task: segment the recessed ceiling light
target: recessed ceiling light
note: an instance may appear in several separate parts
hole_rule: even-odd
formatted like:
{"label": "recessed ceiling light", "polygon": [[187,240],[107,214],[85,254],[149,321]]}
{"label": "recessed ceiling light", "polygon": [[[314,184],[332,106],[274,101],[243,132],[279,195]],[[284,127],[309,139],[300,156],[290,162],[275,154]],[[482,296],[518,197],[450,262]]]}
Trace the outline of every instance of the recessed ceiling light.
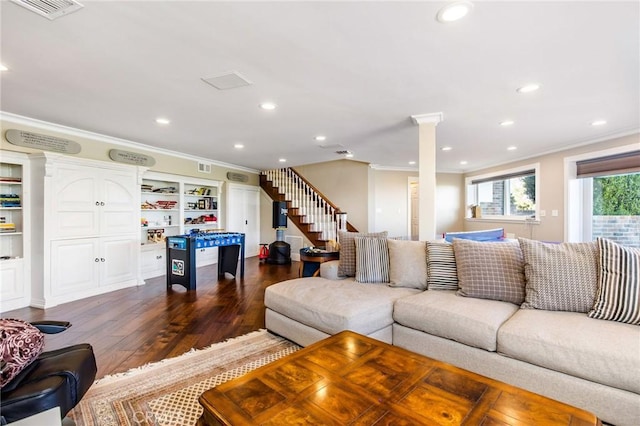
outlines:
{"label": "recessed ceiling light", "polygon": [[517,147],[515,146],[510,146],[506,148],[508,149],[506,150],[512,151],[517,150]]}
{"label": "recessed ceiling light", "polygon": [[282,163],[286,163],[284,162],[288,161],[284,158],[280,158],[278,161]]}
{"label": "recessed ceiling light", "polygon": [[591,123],[592,126],[599,126],[604,125],[608,122],[605,120],[596,120]]}
{"label": "recessed ceiling light", "polygon": [[265,110],[272,110],[276,109],[277,105],[275,103],[269,102],[265,102],[260,104],[260,108],[261,108]]}
{"label": "recessed ceiling light", "polygon": [[463,160],[462,162],[461,160],[459,164],[461,165],[465,165],[468,164],[468,161]]}
{"label": "recessed ceiling light", "polygon": [[451,151],[452,149],[453,148],[449,146],[445,146],[440,149],[443,151]]}
{"label": "recessed ceiling light", "polygon": [[535,91],[539,89],[540,87],[540,85],[536,83],[531,83],[526,85],[525,85],[517,89],[517,92],[522,93],[527,93]]}
{"label": "recessed ceiling light", "polygon": [[440,9],[436,17],[437,20],[442,23],[447,23],[456,21],[461,19],[467,15],[473,8],[473,4],[469,1],[463,0],[453,2],[446,5]]}
{"label": "recessed ceiling light", "polygon": [[1,64],[0,65],[0,71],[8,71],[8,69],[5,65]]}
{"label": "recessed ceiling light", "polygon": [[238,149],[242,149],[244,148],[244,144],[239,143],[235,143],[237,144],[234,144],[234,148]]}
{"label": "recessed ceiling light", "polygon": [[170,120],[166,118],[160,117],[155,120],[157,124],[166,125],[170,124]]}
{"label": "recessed ceiling light", "polygon": [[416,163],[416,161],[409,161],[408,164],[411,165],[415,165]]}
{"label": "recessed ceiling light", "polygon": [[514,121],[510,120],[506,120],[499,123],[500,125],[506,127],[506,126],[510,126],[514,124]]}
{"label": "recessed ceiling light", "polygon": [[314,139],[317,141],[324,141],[326,140],[326,136],[322,135],[318,135],[317,137],[316,135]]}

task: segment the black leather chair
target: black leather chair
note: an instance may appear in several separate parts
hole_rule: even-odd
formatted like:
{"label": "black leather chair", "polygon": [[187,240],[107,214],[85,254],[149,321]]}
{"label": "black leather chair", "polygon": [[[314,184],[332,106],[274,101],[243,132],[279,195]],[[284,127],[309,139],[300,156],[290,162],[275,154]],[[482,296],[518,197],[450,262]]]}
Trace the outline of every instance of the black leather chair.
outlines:
{"label": "black leather chair", "polygon": [[[0,398],[0,410],[2,424],[10,423],[58,406],[60,410],[62,418],[79,402],[93,383],[97,372],[96,360],[91,345],[87,344],[78,344],[68,347],[42,353],[39,357],[2,388]],[[46,334],[55,334],[65,330],[71,326],[69,322],[48,321],[32,322],[32,324]]]}

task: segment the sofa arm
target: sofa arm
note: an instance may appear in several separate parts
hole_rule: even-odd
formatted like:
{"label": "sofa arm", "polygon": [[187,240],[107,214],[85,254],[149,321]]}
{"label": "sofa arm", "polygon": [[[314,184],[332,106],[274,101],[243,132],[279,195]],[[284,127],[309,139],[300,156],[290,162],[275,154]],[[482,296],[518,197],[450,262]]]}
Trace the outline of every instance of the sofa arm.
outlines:
{"label": "sofa arm", "polygon": [[320,276],[327,279],[334,280],[341,280],[347,278],[345,277],[338,276],[338,270],[339,260],[331,260],[333,261],[324,262],[320,264]]}

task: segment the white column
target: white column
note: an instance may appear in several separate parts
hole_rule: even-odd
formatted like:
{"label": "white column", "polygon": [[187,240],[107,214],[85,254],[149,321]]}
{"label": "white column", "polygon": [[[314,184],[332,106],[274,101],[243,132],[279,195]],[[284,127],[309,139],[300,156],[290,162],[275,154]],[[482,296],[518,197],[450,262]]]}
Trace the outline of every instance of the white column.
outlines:
{"label": "white column", "polygon": [[422,241],[432,240],[437,237],[436,232],[436,156],[437,152],[436,141],[436,127],[443,119],[443,114],[440,112],[435,113],[415,115],[411,117],[415,124],[419,125],[419,239]]}

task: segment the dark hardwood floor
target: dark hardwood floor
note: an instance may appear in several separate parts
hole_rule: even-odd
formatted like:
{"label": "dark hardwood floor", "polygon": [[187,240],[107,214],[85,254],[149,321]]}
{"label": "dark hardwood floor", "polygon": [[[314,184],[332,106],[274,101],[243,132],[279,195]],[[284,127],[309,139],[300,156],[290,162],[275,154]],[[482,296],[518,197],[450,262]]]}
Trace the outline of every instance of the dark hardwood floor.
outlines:
{"label": "dark hardwood floor", "polygon": [[25,308],[3,313],[1,317],[28,320],[60,320],[72,322],[72,327],[65,332],[55,335],[47,335],[45,351],[83,342],[92,344],[97,358],[98,370],[97,377],[120,372],[148,363],[179,355],[193,348],[199,348],[256,330],[264,327],[264,291],[270,284],[298,277],[299,263],[293,261],[291,265],[275,265],[261,264],[256,256],[245,261],[245,279],[231,278],[217,279],[217,264],[197,269],[197,290],[189,292],[177,285],[167,292],[165,276],[148,279],[145,285],[116,291],[46,309]]}

